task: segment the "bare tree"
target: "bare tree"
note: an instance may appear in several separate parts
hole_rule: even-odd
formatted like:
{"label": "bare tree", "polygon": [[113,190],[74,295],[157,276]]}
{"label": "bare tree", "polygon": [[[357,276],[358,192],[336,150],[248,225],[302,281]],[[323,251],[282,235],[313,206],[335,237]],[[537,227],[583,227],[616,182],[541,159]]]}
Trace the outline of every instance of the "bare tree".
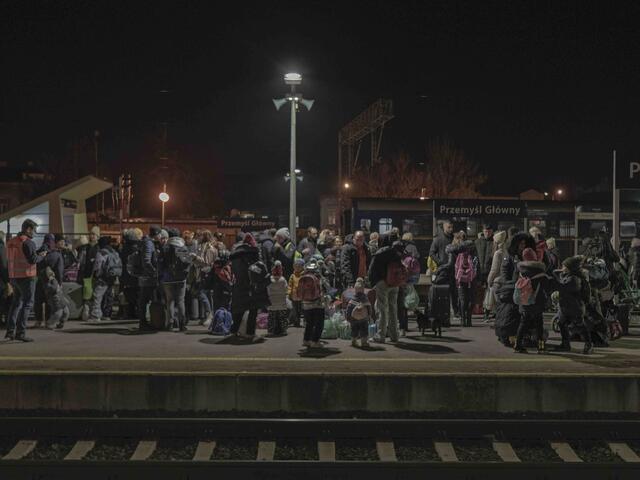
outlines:
{"label": "bare tree", "polygon": [[481,173],[479,165],[466,158],[464,152],[447,139],[438,139],[428,144],[426,154],[424,185],[426,189],[426,195],[432,198],[474,198],[479,196],[479,187],[486,182],[486,176]]}
{"label": "bare tree", "polygon": [[352,194],[357,196],[377,198],[418,198],[424,182],[424,173],[414,165],[406,154],[402,153],[390,158],[376,163],[370,168],[361,168],[356,171]]}

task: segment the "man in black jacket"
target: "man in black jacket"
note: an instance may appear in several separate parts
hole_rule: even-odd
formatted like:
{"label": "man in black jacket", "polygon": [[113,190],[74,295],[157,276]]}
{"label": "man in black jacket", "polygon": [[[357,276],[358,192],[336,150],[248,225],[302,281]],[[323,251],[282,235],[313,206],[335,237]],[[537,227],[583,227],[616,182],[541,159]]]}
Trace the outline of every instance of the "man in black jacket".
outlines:
{"label": "man in black jacket", "polygon": [[[297,247],[297,250],[305,261],[306,262],[316,253],[317,249],[318,230],[314,227],[309,227],[307,231],[307,237],[306,237],[300,241]],[[321,254],[324,252],[320,252]]]}
{"label": "man in black jacket", "polygon": [[366,278],[371,261],[371,254],[369,248],[365,242],[364,232],[360,231],[356,231],[351,242],[347,242],[342,249],[341,259],[342,279],[344,287],[347,288],[353,287],[357,278]]}
{"label": "man in black jacket", "polygon": [[429,255],[438,267],[448,262],[448,255],[446,252],[446,248],[453,240],[453,224],[450,220],[443,221],[442,229],[432,243],[430,248]]}
{"label": "man in black jacket", "polygon": [[146,316],[147,305],[153,301],[154,294],[158,286],[158,253],[154,242],[159,240],[161,229],[156,226],[151,226],[149,230],[149,235],[143,237],[139,244],[142,267],[142,274],[138,279],[138,284],[140,288],[139,294],[138,305],[139,326],[140,330],[153,330],[147,321]]}

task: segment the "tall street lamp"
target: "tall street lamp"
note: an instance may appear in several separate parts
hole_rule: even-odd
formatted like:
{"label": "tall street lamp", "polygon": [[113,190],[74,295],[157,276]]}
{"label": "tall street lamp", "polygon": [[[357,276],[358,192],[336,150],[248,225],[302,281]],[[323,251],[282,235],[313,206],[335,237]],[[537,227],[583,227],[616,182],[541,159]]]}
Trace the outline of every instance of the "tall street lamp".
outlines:
{"label": "tall street lamp", "polygon": [[[302,76],[297,73],[287,73],[284,77],[285,84],[292,86],[290,92],[286,94],[284,98],[278,99],[273,99],[273,103],[278,111],[285,103],[290,102],[291,108],[291,129],[290,152],[290,167],[289,178],[296,178],[296,114],[299,108],[300,103],[309,110],[313,107],[314,100],[303,98],[302,93],[296,91],[296,85],[302,84]],[[296,229],[297,225],[296,218],[296,181],[290,181],[289,231],[294,241],[296,238]]]}
{"label": "tall street lamp", "polygon": [[160,193],[158,197],[161,202],[162,207],[161,212],[161,227],[164,228],[165,222],[165,203],[169,201],[170,197],[166,191],[166,184],[164,184],[163,187],[163,192]]}

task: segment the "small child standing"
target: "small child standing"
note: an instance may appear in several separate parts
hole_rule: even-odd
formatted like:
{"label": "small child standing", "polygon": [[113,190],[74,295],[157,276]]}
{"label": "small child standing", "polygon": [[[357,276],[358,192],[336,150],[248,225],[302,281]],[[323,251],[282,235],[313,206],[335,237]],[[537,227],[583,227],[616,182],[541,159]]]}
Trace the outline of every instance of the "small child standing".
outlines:
{"label": "small child standing", "polygon": [[280,335],[286,335],[290,311],[287,302],[287,296],[288,286],[287,282],[283,276],[283,269],[282,264],[279,260],[275,261],[271,274],[270,282],[267,288],[270,304],[267,308],[268,312],[268,334],[273,336]]}
{"label": "small child standing", "polygon": [[357,347],[357,340],[360,339],[360,347],[368,347],[368,328],[372,315],[372,307],[365,292],[364,281],[362,278],[358,278],[355,283],[355,296],[349,302],[347,306],[346,315],[347,320],[351,323],[351,328],[352,346]]}
{"label": "small child standing", "polygon": [[302,301],[302,308],[304,313],[305,323],[304,337],[303,346],[314,348],[322,348],[320,340],[324,326],[325,307],[324,298],[324,293],[322,285],[322,280],[317,263],[313,260],[306,263],[304,274],[300,277],[297,292],[298,296]]}
{"label": "small child standing", "polygon": [[290,301],[291,299],[292,306],[290,318],[290,323],[292,326],[299,327],[301,326],[301,317],[303,316],[302,305],[302,301],[297,292],[299,281],[304,271],[305,263],[303,259],[296,259],[294,265],[294,270],[288,281],[288,294]]}
{"label": "small child standing", "polygon": [[45,287],[45,292],[48,303],[51,309],[51,314],[47,323],[47,328],[51,328],[55,322],[55,329],[62,329],[66,320],[68,320],[70,314],[69,305],[69,301],[64,293],[61,285],[57,280],[53,271],[50,267],[46,267],[45,273],[47,278],[47,283]]}

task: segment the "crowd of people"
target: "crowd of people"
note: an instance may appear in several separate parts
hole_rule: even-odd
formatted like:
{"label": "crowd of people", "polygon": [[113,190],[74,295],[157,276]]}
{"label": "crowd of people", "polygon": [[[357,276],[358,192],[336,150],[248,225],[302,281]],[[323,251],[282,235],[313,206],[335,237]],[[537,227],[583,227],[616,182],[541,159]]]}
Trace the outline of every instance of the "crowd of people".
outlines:
{"label": "crowd of people", "polygon": [[[287,228],[239,233],[233,245],[226,245],[222,234],[204,230],[195,232],[151,226],[146,234],[136,227],[124,231],[121,239],[101,235],[98,226],[73,246],[61,235],[46,234],[40,248],[32,241],[38,225],[26,219],[20,233],[5,243],[0,237],[1,310],[6,318],[6,337],[10,340],[33,341],[26,334],[27,320],[34,308],[36,326],[63,329],[72,305],[62,283],[74,282],[82,286],[83,318],[92,323],[110,319],[116,311],[122,319],[137,319],[140,331],[161,330],[186,331],[190,319],[208,327],[212,334],[237,336],[251,341],[256,338],[257,323],[265,324],[270,336],[286,335],[288,327],[304,327],[304,347],[322,348],[321,338],[328,312],[340,308],[351,326],[352,345],[367,346],[369,342],[395,342],[408,331],[410,314],[414,314],[423,330],[426,322],[437,333],[447,324],[451,310],[462,326],[472,326],[472,313],[484,312],[484,322],[494,322],[497,338],[518,353],[525,353],[531,343],[541,354],[547,348],[543,316],[555,300],[559,308],[558,324],[562,339],[559,350],[570,350],[572,338],[580,337],[585,343],[584,354],[592,353],[596,328],[593,311],[602,313],[609,300],[601,294],[607,288],[615,290],[616,257],[607,239],[585,247],[586,254],[561,260],[553,238],[545,239],[537,226],[524,233],[515,228],[497,232],[487,224],[477,239],[468,239],[464,231],[454,232],[453,223],[447,220],[431,244],[428,257],[423,260],[410,232],[401,235],[396,227],[383,234],[357,231],[343,238],[330,230],[307,229],[306,236],[296,243]],[[432,284],[428,301],[419,298],[415,286],[426,269]],[[632,248],[634,271],[640,271],[640,240]],[[607,277],[605,284],[595,284],[593,270],[598,275]]]}

